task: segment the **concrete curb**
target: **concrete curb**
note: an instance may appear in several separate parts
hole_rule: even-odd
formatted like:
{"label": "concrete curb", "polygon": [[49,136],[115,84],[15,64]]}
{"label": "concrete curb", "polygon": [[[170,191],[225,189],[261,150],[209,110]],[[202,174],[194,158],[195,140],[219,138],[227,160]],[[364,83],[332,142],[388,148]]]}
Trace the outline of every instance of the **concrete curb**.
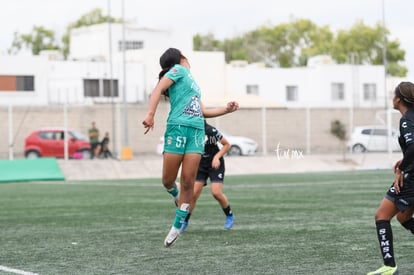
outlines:
{"label": "concrete curb", "polygon": [[[344,156],[335,154],[317,155],[285,156],[269,155],[265,156],[233,157],[226,157],[226,175],[266,174],[279,173],[323,172],[336,171],[368,170],[375,169],[391,169],[396,161],[402,157],[401,153],[368,153],[364,154],[347,154],[344,161]],[[162,156],[149,155],[140,157],[134,160],[124,161],[102,159],[92,160],[57,160],[66,180],[97,180],[120,179],[157,178],[161,178],[162,166]]]}

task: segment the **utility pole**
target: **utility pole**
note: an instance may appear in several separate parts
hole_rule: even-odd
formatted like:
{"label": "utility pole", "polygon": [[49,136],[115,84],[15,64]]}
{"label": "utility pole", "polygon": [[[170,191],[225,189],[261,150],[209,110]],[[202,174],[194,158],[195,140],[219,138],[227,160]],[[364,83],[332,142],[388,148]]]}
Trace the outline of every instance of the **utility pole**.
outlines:
{"label": "utility pole", "polygon": [[108,59],[109,63],[109,85],[111,101],[112,121],[112,150],[114,153],[114,155],[117,155],[116,146],[116,131],[115,110],[114,94],[113,85],[113,72],[112,51],[112,43],[111,22],[111,0],[108,0],[107,5],[108,3],[108,14],[107,18],[108,30],[108,43],[109,55]]}

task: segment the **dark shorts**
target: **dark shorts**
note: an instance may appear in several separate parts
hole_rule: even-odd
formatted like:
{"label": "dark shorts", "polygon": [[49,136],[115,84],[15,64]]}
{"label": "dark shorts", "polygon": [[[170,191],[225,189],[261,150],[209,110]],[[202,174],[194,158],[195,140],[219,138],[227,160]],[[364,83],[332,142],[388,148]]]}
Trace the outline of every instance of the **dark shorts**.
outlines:
{"label": "dark shorts", "polygon": [[396,195],[393,183],[390,187],[388,191],[385,196],[385,197],[394,203],[398,209],[402,212],[408,209],[409,208],[413,208],[414,206],[414,175],[406,174],[405,173],[403,182],[403,186],[400,190],[400,193]]}
{"label": "dark shorts", "polygon": [[208,178],[210,178],[210,182],[219,183],[223,183],[225,171],[225,165],[224,160],[222,157],[220,160],[220,166],[217,170],[211,167],[211,160],[208,161],[202,160],[199,167],[197,172],[196,181],[200,182],[204,182],[204,187],[205,185],[206,187]]}

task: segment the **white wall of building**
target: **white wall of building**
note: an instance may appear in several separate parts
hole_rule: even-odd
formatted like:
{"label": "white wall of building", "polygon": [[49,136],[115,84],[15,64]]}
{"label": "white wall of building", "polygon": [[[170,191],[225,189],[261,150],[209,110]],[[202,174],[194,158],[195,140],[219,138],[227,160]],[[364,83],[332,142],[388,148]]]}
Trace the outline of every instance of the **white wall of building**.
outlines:
{"label": "white wall of building", "polygon": [[[0,91],[0,105],[5,106],[9,105],[22,106],[38,105],[43,106],[66,103],[75,104],[91,104],[96,103],[123,102],[123,69],[122,60],[115,59],[113,63],[112,74],[112,79],[118,79],[118,97],[86,97],[84,87],[84,79],[110,79],[110,70],[108,62],[74,61],[52,61],[43,56],[0,56],[0,75],[5,76],[34,76],[34,91]],[[144,86],[144,65],[140,63],[126,62],[126,101],[132,103],[141,102],[145,101]]]}
{"label": "white wall of building", "polygon": [[[375,107],[381,107],[385,105],[384,76],[384,66],[373,66],[361,65],[357,66],[349,65],[322,64],[312,67],[290,68],[266,68],[254,65],[241,66],[235,66],[230,63],[227,67],[227,89],[237,94],[247,94],[247,85],[256,85],[258,88],[258,95],[269,100],[273,100],[284,106],[291,108],[299,108],[310,107],[315,108],[336,107],[340,108],[349,107],[360,107],[364,108]],[[332,96],[332,83],[342,83],[344,86],[344,96],[343,100],[334,100]],[[373,84],[376,88],[376,99],[364,100],[363,90],[364,84]],[[296,101],[287,101],[286,86],[295,86],[298,90],[298,96]]]}
{"label": "white wall of building", "polygon": [[[90,26],[73,29],[71,32],[70,49],[70,59],[77,60],[108,60],[111,45],[111,53],[115,54],[121,51],[119,43],[123,41],[122,32],[122,24],[118,23],[107,24],[103,23]],[[187,30],[166,30],[143,28],[139,28],[135,26],[126,24],[125,27],[125,41],[131,41],[142,42],[142,49],[165,49],[169,47],[175,47],[185,51],[192,50],[193,44],[192,36]],[[109,34],[111,37],[111,44],[109,44]]]}
{"label": "white wall of building", "polygon": [[[224,53],[220,52],[183,52],[189,60],[193,76],[202,89],[203,101],[213,102],[215,98],[236,99],[246,97],[246,85],[258,85],[258,96],[269,102],[278,102],[277,106],[292,108],[351,108],[373,108],[384,107],[389,100],[389,94],[394,88],[388,85],[386,98],[384,88],[384,72],[382,66],[322,65],[311,67],[281,69],[250,65],[240,67],[225,63]],[[96,103],[123,102],[123,69],[122,54],[113,55],[112,70],[113,79],[117,79],[119,96],[115,98],[105,97],[85,97],[83,79],[110,79],[110,62],[84,61],[57,61],[49,60],[45,57],[21,56],[0,56],[0,75],[33,75],[35,79],[35,91],[0,92],[0,105],[37,105],[60,104],[67,102],[73,104],[91,104]],[[128,51],[126,55],[126,99],[128,103],[146,102],[157,81],[160,68],[158,61],[165,49],[160,50],[140,50]],[[344,100],[332,100],[332,83],[344,83]],[[371,84],[376,86],[376,99],[364,99],[364,84]],[[286,97],[286,86],[296,86],[298,90],[298,98],[294,101],[288,101]],[[395,79],[389,85],[395,85],[399,80]]]}
{"label": "white wall of building", "polygon": [[0,105],[6,106],[9,105],[29,105],[33,104],[40,105],[47,105],[48,103],[47,95],[48,75],[48,61],[47,57],[41,56],[29,56],[23,55],[21,56],[0,56],[0,75],[7,76],[34,76],[34,91],[0,91]]}
{"label": "white wall of building", "polygon": [[[101,90],[101,96],[97,97],[85,97],[83,79],[111,79],[111,72],[109,64],[105,62],[67,61],[57,61],[50,62],[49,71],[48,98],[50,104],[60,104],[66,102],[72,104],[85,104],[100,103],[123,102],[123,66],[121,60],[115,60],[112,65],[112,79],[118,80],[118,97],[104,97]],[[143,74],[144,68],[143,64],[138,63],[126,62],[126,101],[131,103],[142,102],[144,99]]]}

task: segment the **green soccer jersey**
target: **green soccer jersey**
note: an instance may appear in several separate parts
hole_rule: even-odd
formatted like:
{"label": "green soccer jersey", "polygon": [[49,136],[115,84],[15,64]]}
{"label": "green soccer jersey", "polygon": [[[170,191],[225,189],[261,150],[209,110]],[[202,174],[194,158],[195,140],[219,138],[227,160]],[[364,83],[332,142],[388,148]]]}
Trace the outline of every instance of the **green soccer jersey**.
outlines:
{"label": "green soccer jersey", "polygon": [[177,64],[164,75],[175,83],[169,87],[169,96],[171,107],[167,121],[167,124],[172,125],[180,125],[197,128],[198,129],[204,129],[204,119],[200,104],[201,95],[199,86],[194,80],[190,72],[186,67]]}

